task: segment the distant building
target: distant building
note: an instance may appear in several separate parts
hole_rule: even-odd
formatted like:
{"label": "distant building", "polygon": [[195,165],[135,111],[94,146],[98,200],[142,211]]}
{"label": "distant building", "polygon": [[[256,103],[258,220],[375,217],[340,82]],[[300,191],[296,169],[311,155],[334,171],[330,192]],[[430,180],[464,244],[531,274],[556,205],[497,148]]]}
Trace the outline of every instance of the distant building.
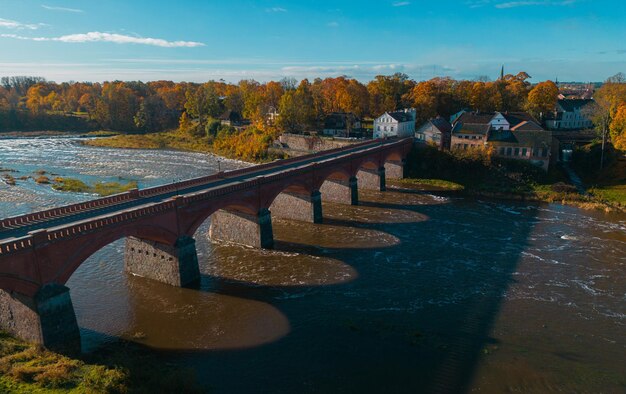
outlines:
{"label": "distant building", "polygon": [[373,138],[394,137],[401,137],[399,138],[414,136],[415,130],[416,110],[413,108],[390,112],[386,112],[374,120]]}
{"label": "distant building", "polygon": [[277,108],[271,106],[268,111],[266,115],[266,124],[271,126],[275,124],[278,119],[280,115]]}
{"label": "distant building", "polygon": [[417,141],[435,145],[442,150],[449,150],[451,145],[451,137],[452,125],[444,118],[438,117],[425,122],[415,133],[415,137]]}
{"label": "distant building", "polygon": [[548,129],[555,130],[579,130],[592,128],[593,124],[584,112],[584,108],[593,103],[594,99],[559,99],[556,108],[554,112],[547,114],[545,122]]}
{"label": "distant building", "polygon": [[527,160],[547,170],[551,156],[552,133],[542,128],[537,120],[526,112],[483,113],[464,112],[453,125],[451,143],[452,149],[466,149],[492,147],[497,156],[514,159]]}
{"label": "distant building", "polygon": [[236,127],[244,125],[244,120],[241,114],[237,111],[227,110],[219,117],[220,123],[224,125]]}
{"label": "distant building", "polygon": [[355,115],[351,113],[337,113],[332,113],[326,116],[324,124],[323,134],[328,136],[343,137],[353,137],[361,134],[361,120]]}

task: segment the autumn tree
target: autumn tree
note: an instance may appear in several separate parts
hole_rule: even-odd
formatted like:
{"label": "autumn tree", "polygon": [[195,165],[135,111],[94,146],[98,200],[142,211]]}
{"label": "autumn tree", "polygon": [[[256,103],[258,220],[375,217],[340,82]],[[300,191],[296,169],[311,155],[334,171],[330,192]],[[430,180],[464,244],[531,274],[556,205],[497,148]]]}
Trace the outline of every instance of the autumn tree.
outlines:
{"label": "autumn tree", "polygon": [[298,86],[296,90],[287,90],[280,100],[279,109],[280,116],[278,121],[281,128],[289,132],[300,132],[310,127],[314,124],[315,118],[313,110],[313,96],[311,90],[311,86],[308,80],[304,79]]}
{"label": "autumn tree", "polygon": [[612,125],[620,106],[626,103],[626,83],[622,82],[623,78],[620,74],[611,77],[595,92],[593,105],[587,106],[585,111],[587,116],[589,116],[594,124],[597,131],[602,139],[602,152],[600,166],[601,169],[604,164],[604,154],[607,135],[610,133],[611,138],[614,134],[621,137],[620,127],[621,121],[618,121],[616,126]]}
{"label": "autumn tree", "polygon": [[538,84],[529,91],[526,108],[532,115],[541,120],[549,112],[553,111],[555,108],[558,100],[559,90],[555,83],[551,81],[546,81]]}
{"label": "autumn tree", "polygon": [[612,120],[610,126],[610,136],[614,147],[619,150],[626,151],[626,103],[621,103],[618,107]]}
{"label": "autumn tree", "polygon": [[377,75],[367,86],[370,96],[370,112],[375,116],[379,115],[387,111],[393,111],[405,107],[402,99],[414,86],[415,82],[410,80],[406,74],[400,73],[396,73],[390,76]]}
{"label": "autumn tree", "polygon": [[188,90],[186,93],[186,101],[184,105],[185,110],[188,116],[198,121],[198,126],[196,133],[203,135],[208,117],[217,118],[220,114],[221,116],[222,108],[216,89],[214,82],[208,82],[198,87],[194,90]]}

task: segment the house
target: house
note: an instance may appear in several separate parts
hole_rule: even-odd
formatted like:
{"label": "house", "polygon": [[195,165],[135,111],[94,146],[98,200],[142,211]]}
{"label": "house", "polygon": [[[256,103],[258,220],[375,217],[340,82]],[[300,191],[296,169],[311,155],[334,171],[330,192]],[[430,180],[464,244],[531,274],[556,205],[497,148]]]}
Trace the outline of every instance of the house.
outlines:
{"label": "house", "polygon": [[435,145],[442,150],[450,150],[452,125],[444,118],[438,117],[425,122],[415,133],[416,142],[422,142]]}
{"label": "house", "polygon": [[414,136],[415,130],[416,110],[412,108],[391,112],[386,112],[374,120],[373,136],[374,138],[397,137],[403,138],[404,137]]}
{"label": "house", "polygon": [[270,126],[274,125],[277,121],[280,115],[278,110],[275,106],[270,106],[267,113],[266,114],[266,124]]}
{"label": "house", "polygon": [[355,134],[361,134],[361,121],[357,116],[352,113],[343,113],[335,112],[326,116],[324,123],[323,134],[328,136],[343,137],[352,137],[357,135]]}
{"label": "house", "polygon": [[592,123],[585,113],[585,108],[595,101],[592,99],[561,99],[557,101],[555,112],[547,114],[545,122],[548,129],[553,130],[577,130],[588,129],[593,127]]}
{"label": "house", "polygon": [[219,118],[220,122],[223,125],[231,126],[235,127],[244,125],[244,120],[242,116],[239,112],[230,110],[226,110]]}
{"label": "house", "polygon": [[459,116],[452,129],[451,145],[453,149],[466,149],[492,147],[496,156],[514,159],[527,160],[547,171],[551,156],[552,133],[542,128],[537,120],[527,113],[523,112],[509,112],[481,113],[467,112]]}

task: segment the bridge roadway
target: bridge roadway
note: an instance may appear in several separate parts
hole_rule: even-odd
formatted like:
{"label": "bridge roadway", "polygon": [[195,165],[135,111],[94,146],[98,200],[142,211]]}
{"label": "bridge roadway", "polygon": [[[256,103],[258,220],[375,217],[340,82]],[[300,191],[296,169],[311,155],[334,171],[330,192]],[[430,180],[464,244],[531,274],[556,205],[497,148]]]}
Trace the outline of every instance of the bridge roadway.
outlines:
{"label": "bridge roadway", "polygon": [[[286,160],[279,160],[274,162],[242,169],[217,173],[213,176],[220,178],[204,182],[205,177],[165,185],[167,191],[161,191],[164,186],[159,186],[142,190],[143,194],[150,194],[153,189],[156,193],[145,197],[141,197],[121,202],[114,202],[94,208],[85,208],[75,211],[41,219],[31,219],[23,223],[8,224],[8,222],[17,222],[20,216],[3,219],[0,223],[0,243],[28,235],[29,232],[41,229],[52,229],[64,225],[77,223],[88,219],[92,219],[102,215],[164,201],[175,196],[190,194],[196,192],[209,190],[227,186],[262,176],[275,174],[299,167],[333,158],[334,159],[376,147],[392,144],[398,140],[373,140],[343,148],[340,148]],[[184,186],[197,181],[201,183],[193,186]],[[20,217],[33,217],[32,213]],[[230,171],[234,174],[229,176]]]}

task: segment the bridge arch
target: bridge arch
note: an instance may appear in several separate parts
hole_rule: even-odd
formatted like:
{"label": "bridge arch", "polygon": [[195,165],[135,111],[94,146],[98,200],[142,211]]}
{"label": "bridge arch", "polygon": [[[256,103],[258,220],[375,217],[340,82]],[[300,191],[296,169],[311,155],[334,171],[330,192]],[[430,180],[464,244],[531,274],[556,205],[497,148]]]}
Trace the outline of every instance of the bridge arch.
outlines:
{"label": "bridge arch", "polygon": [[68,247],[62,249],[72,251],[65,256],[51,255],[45,256],[58,262],[62,258],[65,262],[57,271],[54,277],[48,279],[46,282],[52,282],[60,284],[65,284],[76,270],[91,256],[106,246],[120,239],[130,237],[151,241],[172,246],[177,242],[178,235],[170,230],[156,225],[136,224],[132,224],[121,229],[112,229],[103,233],[99,233],[97,238],[90,238],[88,243],[81,239],[73,240],[69,240]]}

